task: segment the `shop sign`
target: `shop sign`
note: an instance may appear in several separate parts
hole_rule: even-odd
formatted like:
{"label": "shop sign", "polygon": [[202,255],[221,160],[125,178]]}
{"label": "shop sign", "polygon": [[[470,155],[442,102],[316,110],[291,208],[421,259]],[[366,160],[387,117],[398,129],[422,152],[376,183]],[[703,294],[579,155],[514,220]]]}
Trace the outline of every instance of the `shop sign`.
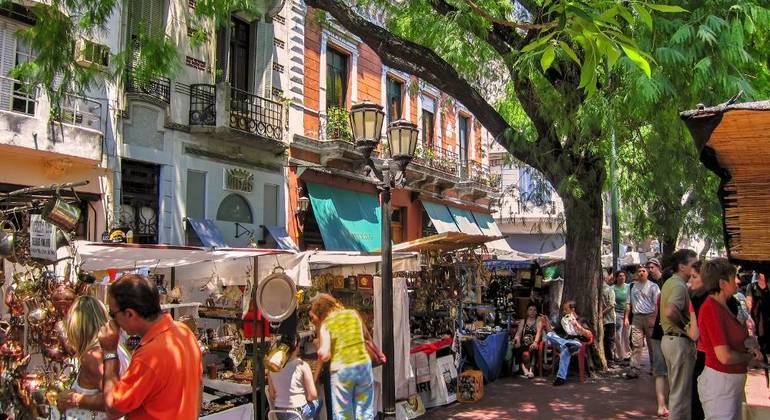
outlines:
{"label": "shop sign", "polygon": [[56,261],[56,234],[57,230],[54,225],[43,220],[41,215],[35,214],[30,215],[30,257],[50,261]]}
{"label": "shop sign", "polygon": [[242,192],[253,192],[254,175],[247,170],[235,168],[231,168],[229,169],[225,169],[225,189]]}

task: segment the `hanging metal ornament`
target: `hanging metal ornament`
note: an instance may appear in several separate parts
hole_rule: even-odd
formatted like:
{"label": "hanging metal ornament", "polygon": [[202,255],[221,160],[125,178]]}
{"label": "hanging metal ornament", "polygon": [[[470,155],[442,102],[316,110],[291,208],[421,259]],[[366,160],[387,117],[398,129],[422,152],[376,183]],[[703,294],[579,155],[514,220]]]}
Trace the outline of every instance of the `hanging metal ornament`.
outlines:
{"label": "hanging metal ornament", "polygon": [[258,285],[256,297],[256,303],[264,318],[273,323],[278,323],[290,317],[297,307],[297,292],[294,280],[286,274],[283,267],[277,266],[270,275],[266,276]]}
{"label": "hanging metal ornament", "polygon": [[81,209],[65,201],[60,197],[58,196],[48,201],[43,209],[41,216],[46,221],[56,226],[66,232],[70,232],[74,231],[81,216]]}

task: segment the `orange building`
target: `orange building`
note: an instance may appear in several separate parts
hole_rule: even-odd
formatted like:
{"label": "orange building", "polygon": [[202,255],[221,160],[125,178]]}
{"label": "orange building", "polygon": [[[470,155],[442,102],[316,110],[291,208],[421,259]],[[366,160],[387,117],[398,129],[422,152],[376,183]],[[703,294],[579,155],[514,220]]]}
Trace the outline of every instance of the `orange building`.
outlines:
{"label": "orange building", "polygon": [[[406,188],[393,191],[392,238],[396,243],[450,230],[485,234],[485,227],[494,223],[489,215],[490,202],[500,193],[499,176],[490,175],[486,154],[491,144],[491,137],[472,114],[462,105],[461,98],[453,98],[413,76],[385,66],[372,48],[333,22],[320,26],[313,17],[313,9],[305,10],[302,83],[297,82],[295,92],[301,89],[303,102],[299,107],[302,114],[301,127],[294,125],[294,135],[289,148],[287,231],[301,249],[315,249],[371,251],[379,248],[379,205],[376,184],[360,172],[361,156],[355,149],[349,132],[348,111],[353,103],[368,101],[382,105],[386,113],[385,128],[390,121],[404,119],[416,124],[420,130],[418,152],[408,167]],[[298,212],[299,197],[308,197],[311,205],[307,212]]]}

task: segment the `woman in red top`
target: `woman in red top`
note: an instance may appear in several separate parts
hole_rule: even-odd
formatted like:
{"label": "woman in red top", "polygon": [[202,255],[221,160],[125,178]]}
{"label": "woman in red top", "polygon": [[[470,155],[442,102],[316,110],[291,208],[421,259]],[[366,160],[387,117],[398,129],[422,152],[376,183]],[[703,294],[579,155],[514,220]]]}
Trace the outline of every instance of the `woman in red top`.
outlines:
{"label": "woman in red top", "polygon": [[762,360],[761,353],[755,348],[750,351],[745,347],[745,342],[748,337],[747,331],[727,307],[727,300],[737,292],[737,286],[735,282],[736,268],[723,257],[706,262],[703,269],[702,279],[709,296],[703,304],[699,312],[698,325],[700,334],[699,349],[706,354],[705,368],[698,379],[698,391],[706,419],[741,419],[741,404],[744,399],[744,392],[748,364],[753,360]]}

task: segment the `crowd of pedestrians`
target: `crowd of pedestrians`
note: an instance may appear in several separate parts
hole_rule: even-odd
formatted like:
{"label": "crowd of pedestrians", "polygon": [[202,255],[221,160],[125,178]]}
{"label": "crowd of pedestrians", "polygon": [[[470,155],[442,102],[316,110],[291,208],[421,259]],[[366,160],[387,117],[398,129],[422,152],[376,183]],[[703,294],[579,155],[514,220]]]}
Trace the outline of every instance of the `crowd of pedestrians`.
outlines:
{"label": "crowd of pedestrians", "polygon": [[[767,362],[767,355],[770,351],[770,293],[764,273],[746,288],[746,294],[741,293],[737,268],[722,258],[701,262],[694,251],[684,249],[673,254],[668,265],[664,267],[656,257],[637,269],[630,284],[626,281],[628,274],[623,271],[605,275],[605,284],[602,291],[602,315],[605,331],[615,331],[614,335],[605,333],[604,350],[611,365],[628,365],[625,376],[632,380],[640,375],[640,359],[643,349],[647,347],[655,382],[657,416],[673,419],[740,419],[748,366]],[[614,324],[607,314],[615,310]],[[630,352],[624,345],[626,339],[630,340]],[[621,319],[619,307],[623,308]]]}

